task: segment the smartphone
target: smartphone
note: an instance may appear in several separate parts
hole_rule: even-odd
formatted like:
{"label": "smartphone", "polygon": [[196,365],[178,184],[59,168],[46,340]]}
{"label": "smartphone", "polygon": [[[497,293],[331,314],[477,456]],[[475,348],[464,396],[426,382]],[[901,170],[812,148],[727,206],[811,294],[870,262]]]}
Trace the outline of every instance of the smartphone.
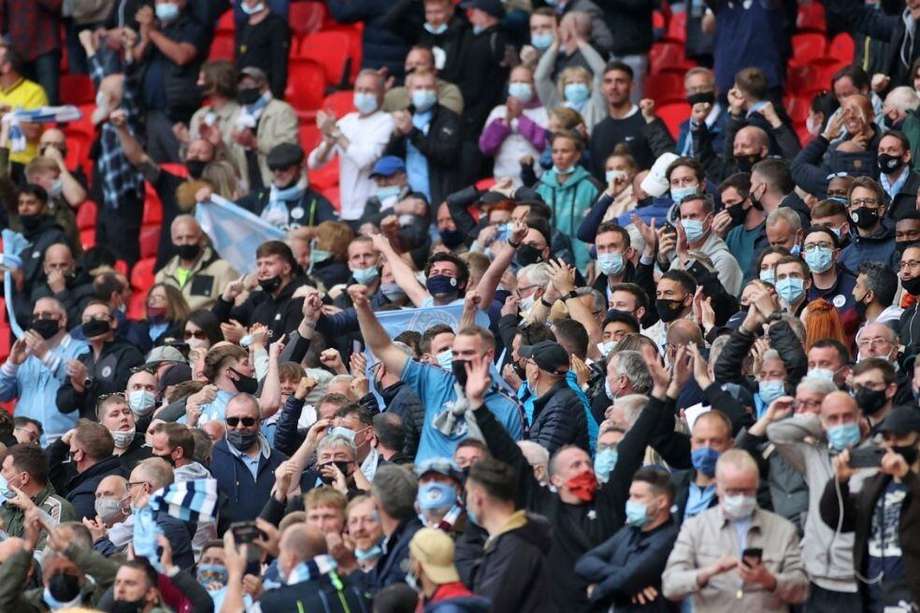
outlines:
{"label": "smartphone", "polygon": [[762,559],[763,552],[762,548],[747,548],[743,550],[741,557],[742,561],[746,566],[750,567],[760,563]]}
{"label": "smartphone", "polygon": [[255,522],[238,522],[230,525],[231,530],[237,545],[252,543],[258,538],[266,539],[266,535],[256,526]]}
{"label": "smartphone", "polygon": [[869,445],[867,446],[854,449],[850,453],[849,467],[854,468],[876,468],[881,466],[881,461],[886,452],[885,449],[876,445]]}
{"label": "smartphone", "polygon": [[663,225],[664,231],[667,233],[677,233],[677,231],[674,225],[670,222],[669,221],[665,221]]}

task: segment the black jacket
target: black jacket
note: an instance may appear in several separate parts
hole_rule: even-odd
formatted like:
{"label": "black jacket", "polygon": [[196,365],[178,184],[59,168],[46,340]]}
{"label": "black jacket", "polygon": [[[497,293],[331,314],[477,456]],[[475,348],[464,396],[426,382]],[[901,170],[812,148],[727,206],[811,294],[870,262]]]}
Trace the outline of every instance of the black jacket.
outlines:
{"label": "black jacket", "polygon": [[58,409],[64,413],[79,411],[80,416],[96,421],[96,403],[99,396],[124,391],[133,368],[144,363],[144,356],[132,345],[117,340],[104,344],[98,360],[96,359],[92,348],[77,359],[86,366],[88,382],[83,393],[76,392],[69,377],[58,389],[56,399]]}
{"label": "black jacket", "polygon": [[[427,159],[430,200],[434,209],[450,194],[460,187],[461,172],[459,167],[462,126],[460,115],[437,103],[431,110],[431,120],[426,134],[414,125],[408,134],[394,133],[383,155],[394,155],[405,160],[409,143]],[[410,111],[415,113],[414,107],[410,107]]]}
{"label": "black jacket", "polygon": [[605,19],[613,37],[612,55],[619,56],[648,53],[653,41],[652,22],[652,12],[659,5],[651,0],[594,0],[596,4],[603,10]]}
{"label": "black jacket", "polygon": [[519,506],[545,516],[554,528],[551,548],[547,558],[548,569],[553,580],[550,586],[550,597],[557,610],[576,611],[587,611],[589,607],[586,590],[589,583],[573,575],[572,569],[579,558],[590,549],[598,545],[623,525],[625,504],[634,472],[641,466],[650,435],[657,422],[667,422],[674,429],[674,413],[669,404],[653,397],[618,446],[618,460],[606,484],[600,485],[592,503],[573,505],[562,502],[558,494],[541,485],[534,476],[532,468],[518,446],[490,411],[480,409],[476,411],[476,418],[492,456],[511,465],[517,471]]}
{"label": "black jacket", "polygon": [[551,455],[563,446],[573,444],[589,452],[586,418],[582,402],[564,379],[541,396],[534,399],[533,422],[530,427],[528,438],[546,448]]}
{"label": "black jacket", "polygon": [[384,540],[385,545],[383,554],[377,561],[376,566],[370,573],[368,577],[371,587],[376,592],[392,584],[405,581],[406,570],[403,566],[403,561],[409,559],[409,543],[416,532],[422,528],[422,524],[415,516],[402,522],[392,534]]}
{"label": "black jacket", "polygon": [[291,585],[286,585],[264,592],[260,599],[260,605],[263,611],[312,611],[328,613],[348,613],[370,610],[370,597],[365,591],[352,583],[348,577],[341,577],[333,571],[315,578]]}
{"label": "black jacket", "polygon": [[79,518],[96,518],[95,503],[95,491],[101,481],[107,476],[116,475],[128,477],[128,473],[124,469],[120,459],[116,456],[109,456],[81,473],[77,474],[68,481],[63,492],[65,497],[73,506]]}
{"label": "black jacket", "polygon": [[272,331],[272,338],[277,339],[283,334],[292,332],[298,327],[303,318],[302,312],[303,298],[292,299],[295,290],[302,285],[305,280],[301,277],[293,277],[276,297],[264,291],[253,291],[241,305],[236,306],[220,297],[212,308],[212,312],[222,322],[227,322],[231,319],[235,319],[245,326],[250,326],[254,323],[262,323]]}
{"label": "black jacket", "polygon": [[[863,576],[867,576],[868,555],[867,550],[877,503],[893,477],[880,473],[867,478],[858,492],[850,493],[849,482],[840,483],[840,495],[843,501],[843,516],[841,524],[836,478],[829,479],[824,489],[820,502],[821,517],[825,524],[835,529],[840,525],[841,532],[854,532],[853,562],[855,570]],[[920,479],[915,471],[910,470],[902,481],[907,489],[907,496],[903,503],[899,519],[899,539],[906,580],[914,602],[920,602],[920,541],[914,537],[920,532]],[[865,598],[865,583],[858,583]],[[882,590],[886,590],[886,583],[883,578],[881,585]]]}
{"label": "black jacket", "polygon": [[439,34],[433,34],[424,28],[425,18],[423,5],[414,0],[398,0],[384,17],[384,24],[389,30],[399,35],[408,44],[441,49],[445,55],[444,65],[438,71],[439,78],[452,83],[456,82],[460,72],[460,58],[464,36],[470,25],[459,10],[449,20],[447,29]]}
{"label": "black jacket", "polygon": [[475,593],[491,600],[493,611],[512,611],[524,613],[550,612],[554,610],[549,597],[550,585],[554,579],[549,573],[546,557],[551,547],[551,528],[546,519],[540,516],[528,515],[521,511],[511,517],[514,527],[488,540],[482,557],[476,565],[471,588]]}
{"label": "black jacket", "polygon": [[822,135],[813,138],[793,159],[790,168],[793,179],[797,185],[807,192],[818,195],[826,194],[829,175],[845,171],[851,176],[868,176],[878,181],[879,171],[877,163],[877,151],[881,132],[876,128],[871,139],[867,144],[866,150],[857,152],[840,152]]}
{"label": "black jacket", "polygon": [[510,68],[505,60],[508,38],[498,25],[487,29],[477,34],[468,28],[463,39],[458,82],[464,101],[463,123],[464,129],[464,138],[478,141],[479,135],[491,110],[502,101]]}
{"label": "black jacket", "polygon": [[333,19],[339,23],[363,22],[362,49],[363,47],[362,67],[376,69],[384,67],[395,77],[400,78],[404,75],[404,60],[410,48],[403,39],[387,26],[386,17],[392,5],[392,0],[327,0],[326,4]]}
{"label": "black jacket", "polygon": [[704,168],[708,177],[715,181],[719,181],[741,170],[735,162],[733,151],[733,144],[736,133],[742,128],[751,125],[762,128],[767,134],[771,142],[769,153],[791,160],[799,153],[801,148],[797,137],[791,126],[791,121],[786,121],[778,128],[773,128],[760,113],[753,113],[750,118],[740,119],[729,117],[725,125],[724,150],[720,152],[714,150],[713,144],[718,135],[708,129],[704,121],[700,126],[691,126],[690,133],[693,143],[693,151],[698,152],[696,156]]}
{"label": "black jacket", "polygon": [[916,198],[918,190],[920,190],[920,173],[911,170],[908,165],[909,176],[907,180],[891,200],[887,208],[887,216],[896,221],[909,212],[916,210]]}
{"label": "black jacket", "polygon": [[[304,226],[315,226],[325,221],[334,221],[338,218],[330,201],[321,194],[308,186],[299,200],[284,201],[289,216],[284,226],[285,230],[298,228]],[[256,193],[252,193],[239,200],[237,204],[258,216],[268,206],[271,192],[270,188],[265,188]]]}
{"label": "black jacket", "polygon": [[30,231],[23,231],[22,235],[28,242],[28,246],[19,254],[22,259],[21,269],[25,286],[24,290],[27,296],[31,293],[32,289],[38,286],[39,281],[43,274],[43,264],[44,254],[48,247],[57,243],[68,244],[65,233],[52,216],[43,214],[40,224],[34,229]]}
{"label": "black jacket", "polygon": [[[807,372],[807,357],[801,343],[788,322],[778,321],[770,326],[769,333],[770,346],[779,353],[786,369],[786,377],[785,384],[787,393],[794,396],[797,385]],[[735,383],[746,387],[752,392],[757,392],[757,384],[742,374],[742,364],[751,351],[756,337],[739,329],[732,333],[715,364],[716,381],[720,383]]]}

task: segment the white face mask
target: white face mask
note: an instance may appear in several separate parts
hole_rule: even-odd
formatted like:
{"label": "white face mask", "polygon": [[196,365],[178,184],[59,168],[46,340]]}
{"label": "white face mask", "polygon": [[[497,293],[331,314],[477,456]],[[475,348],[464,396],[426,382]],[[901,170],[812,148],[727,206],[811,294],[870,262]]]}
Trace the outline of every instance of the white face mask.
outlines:
{"label": "white face mask", "polygon": [[128,430],[114,431],[110,431],[114,440],[115,446],[118,449],[127,449],[134,439],[136,432],[133,428]]}
{"label": "white face mask", "polygon": [[532,309],[535,303],[535,297],[532,295],[528,297],[523,299],[522,298],[519,304],[521,311],[528,311]]}
{"label": "white face mask", "polygon": [[451,349],[448,349],[436,355],[436,359],[440,367],[445,370],[450,371],[453,358]]}
{"label": "white face mask", "polygon": [[596,345],[602,356],[606,358],[614,348],[615,344],[613,341],[607,341],[599,343]]}
{"label": "white face mask", "polygon": [[146,390],[135,390],[128,393],[128,401],[129,407],[134,414],[138,416],[145,416],[151,412],[155,407],[155,397],[154,393]]}
{"label": "white face mask", "polygon": [[750,517],[757,505],[756,497],[739,494],[732,496],[726,496],[721,498],[721,502],[723,513],[730,519],[735,520],[744,519]]}

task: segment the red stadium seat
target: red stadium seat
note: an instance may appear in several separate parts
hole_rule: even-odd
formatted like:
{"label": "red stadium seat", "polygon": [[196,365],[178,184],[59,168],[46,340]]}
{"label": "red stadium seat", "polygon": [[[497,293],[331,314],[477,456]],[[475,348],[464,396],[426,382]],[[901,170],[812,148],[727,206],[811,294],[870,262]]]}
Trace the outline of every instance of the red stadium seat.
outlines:
{"label": "red stadium seat", "polygon": [[820,33],[808,32],[810,33],[793,34],[792,41],[793,56],[790,60],[790,64],[796,65],[801,65],[810,63],[816,59],[824,56],[827,45],[826,37]]}
{"label": "red stadium seat", "polygon": [[827,88],[825,84],[818,83],[818,71],[814,66],[806,65],[801,66],[789,66],[787,74],[787,88],[789,94],[798,95],[802,95],[812,91],[820,90],[822,87]]}
{"label": "red stadium seat", "polygon": [[96,92],[92,81],[89,76],[76,74],[62,74],[60,77],[59,87],[61,103],[74,105],[93,104],[95,101]]}
{"label": "red stadium seat", "polygon": [[235,18],[233,10],[227,10],[222,14],[217,23],[215,33],[216,35],[223,34],[228,34],[232,37],[235,33]]}
{"label": "red stadium seat", "polygon": [[677,73],[683,74],[691,65],[685,58],[683,43],[671,41],[665,41],[654,44],[651,48],[649,55],[649,73],[653,75],[666,72]]}
{"label": "red stadium seat", "polygon": [[79,231],[80,237],[80,242],[83,249],[86,250],[90,249],[95,246],[96,240],[96,231],[95,227],[87,229],[81,230]]}
{"label": "red stadium seat", "polygon": [[806,4],[799,4],[796,24],[798,31],[809,32],[817,32],[822,33],[826,32],[826,23],[825,10],[822,4],[812,1]]}
{"label": "red stadium seat", "polygon": [[130,281],[132,288],[139,290],[145,293],[154,283],[154,274],[155,258],[146,258],[138,261],[135,265],[131,272]]}
{"label": "red stadium seat", "polygon": [[208,59],[212,61],[219,60],[223,60],[234,61],[236,52],[234,35],[231,33],[217,32],[212,42]]}
{"label": "red stadium seat", "polygon": [[660,10],[654,10],[652,16],[653,21],[652,25],[654,30],[664,30],[666,26],[666,21],[664,16]]}
{"label": "red stadium seat", "polygon": [[0,361],[5,361],[9,354],[13,339],[10,327],[8,324],[4,323],[0,328]]}
{"label": "red stadium seat", "polygon": [[353,91],[349,90],[345,90],[335,92],[325,98],[323,102],[322,109],[333,112],[338,119],[356,110],[353,103]]}
{"label": "red stadium seat", "polygon": [[91,200],[85,200],[79,207],[76,216],[76,224],[78,229],[82,231],[95,228],[98,216],[98,208],[95,202]]}
{"label": "red stadium seat", "polygon": [[855,55],[855,44],[853,39],[850,34],[843,32],[836,35],[832,40],[829,46],[828,53],[832,56],[848,63],[852,62]]}
{"label": "red stadium seat", "polygon": [[666,125],[673,138],[677,139],[680,131],[680,124],[689,118],[691,109],[689,104],[685,102],[671,102],[673,103],[663,104],[656,109],[656,113]]}
{"label": "red stadium seat", "polygon": [[348,80],[347,72],[349,57],[347,51],[350,45],[349,37],[341,32],[323,31],[308,35],[301,41],[298,57],[304,59],[313,60],[323,67],[325,77],[327,85],[337,87]]}
{"label": "red stadium seat", "polygon": [[315,123],[302,123],[299,128],[299,139],[301,147],[308,153],[318,145],[321,140],[322,136]]}
{"label": "red stadium seat", "polygon": [[334,32],[346,35],[349,39],[348,48],[348,55],[350,59],[350,66],[349,83],[353,83],[357,75],[361,68],[363,53],[363,31],[364,27],[363,23],[357,23],[353,24],[338,24],[334,26],[324,28],[323,32]]}
{"label": "red stadium seat", "polygon": [[338,186],[339,182],[340,172],[339,162],[337,158],[329,162],[321,168],[316,170],[310,170],[308,173],[309,182],[311,186],[320,191]]}
{"label": "red stadium seat", "polygon": [[116,260],[114,267],[115,271],[123,275],[128,276],[128,267],[127,263],[123,260],[119,259],[120,260]]}
{"label": "red stadium seat", "polygon": [[811,98],[804,96],[787,98],[784,102],[785,110],[793,122],[794,126],[800,126],[805,124],[809,113],[810,108]]}
{"label": "red stadium seat", "polygon": [[159,165],[161,169],[181,178],[188,178],[188,171],[184,164],[174,163],[164,163]]}
{"label": "red stadium seat", "polygon": [[681,11],[679,12],[673,12],[669,21],[666,35],[666,39],[676,41],[682,43],[686,41],[686,11]]}
{"label": "red stadium seat", "polygon": [[[148,286],[143,291],[137,290],[131,294],[128,305],[126,314],[129,319],[136,320],[143,320],[146,316],[146,302]],[[141,260],[142,263],[148,260]],[[148,261],[154,261],[152,258]]]}
{"label": "red stadium seat", "polygon": [[154,226],[143,226],[140,231],[139,237],[140,255],[141,258],[156,258],[160,236],[160,225]]}
{"label": "red stadium seat", "polygon": [[314,111],[321,108],[324,96],[324,91],[326,82],[323,67],[314,61],[297,58],[291,61],[289,65],[289,76],[285,96],[285,100],[292,105],[301,117],[308,111]]}
{"label": "red stadium seat", "polygon": [[161,200],[156,192],[149,183],[145,183],[145,198],[142,222],[142,226],[153,225],[161,225],[163,218],[163,208]]}
{"label": "red stadium seat", "polygon": [[685,91],[682,76],[672,73],[649,74],[644,83],[644,97],[654,99],[657,105],[662,105],[671,102],[682,102],[685,98]]}
{"label": "red stadium seat", "polygon": [[306,2],[294,2],[290,4],[288,22],[291,30],[295,33],[298,38],[307,35],[320,31],[326,18],[327,11],[325,5],[320,2],[308,1]]}
{"label": "red stadium seat", "polygon": [[320,191],[320,193],[329,200],[333,207],[337,213],[340,209],[340,189],[338,185],[334,186]]}
{"label": "red stadium seat", "polygon": [[480,191],[485,191],[489,189],[497,183],[494,177],[486,177],[476,182],[475,187]]}

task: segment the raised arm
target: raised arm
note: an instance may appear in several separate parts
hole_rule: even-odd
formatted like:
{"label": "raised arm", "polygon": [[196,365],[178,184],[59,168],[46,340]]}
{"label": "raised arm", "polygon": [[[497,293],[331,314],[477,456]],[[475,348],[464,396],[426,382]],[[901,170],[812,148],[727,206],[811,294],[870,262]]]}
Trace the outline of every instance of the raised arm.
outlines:
{"label": "raised arm", "polygon": [[348,293],[352,300],[358,319],[361,333],[367,345],[383,364],[387,371],[393,373],[402,373],[409,357],[395,346],[375,315],[368,299],[366,286],[353,285],[348,288]]}
{"label": "raised arm", "polygon": [[481,299],[480,309],[486,310],[491,306],[497,288],[504,273],[510,265],[515,253],[515,249],[512,244],[520,244],[529,229],[525,222],[513,222],[508,243],[493,243],[493,251],[499,251],[475,288]]}
{"label": "raised arm", "polygon": [[[419,282],[415,276],[415,272],[411,268],[393,248],[388,239],[381,234],[373,234],[372,239],[375,247],[384,257],[390,266],[396,282],[406,293],[415,306],[421,306],[430,296],[428,292]],[[398,370],[390,372],[401,372]]]}
{"label": "raised arm", "polygon": [[281,399],[281,388],[279,374],[279,355],[283,351],[285,344],[285,334],[280,339],[270,344],[269,348],[268,371],[262,383],[262,388],[259,397],[259,404],[262,415],[265,418],[271,417],[280,409]]}
{"label": "raised arm", "polygon": [[110,121],[115,128],[121,144],[122,150],[127,160],[136,167],[140,167],[144,165],[152,162],[140,143],[132,133],[127,123],[127,113],[122,109],[111,112]]}

